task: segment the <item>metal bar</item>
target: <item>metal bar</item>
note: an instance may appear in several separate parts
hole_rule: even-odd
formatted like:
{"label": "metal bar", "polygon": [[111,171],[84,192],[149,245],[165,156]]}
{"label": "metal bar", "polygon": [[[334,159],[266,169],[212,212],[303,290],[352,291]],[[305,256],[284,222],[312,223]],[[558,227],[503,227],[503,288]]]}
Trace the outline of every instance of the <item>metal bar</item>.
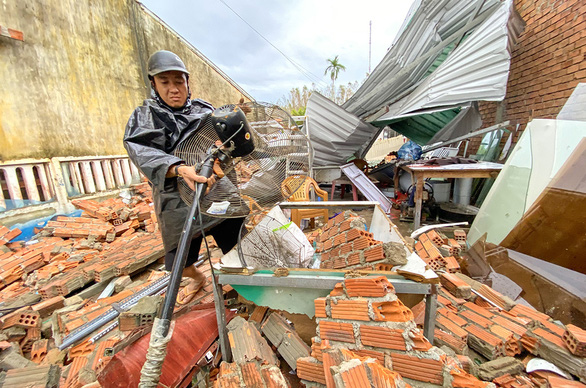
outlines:
{"label": "metal bar", "polygon": [[425,300],[424,333],[425,338],[427,338],[429,342],[433,344],[434,336],[435,324],[435,320],[437,312],[437,286],[431,284],[430,293],[426,295]]}
{"label": "metal bar", "polygon": [[423,152],[423,154],[456,142],[462,141],[494,131],[510,125],[510,121],[507,120],[501,123],[482,129],[478,130],[456,138],[448,140],[438,144],[425,149]]}
{"label": "metal bar", "polygon": [[[354,186],[359,188],[362,193],[369,199],[379,203],[385,213],[390,213],[392,205],[390,201],[374,184],[354,163],[349,163],[340,167],[343,172],[350,180]],[[355,198],[357,193],[353,192]]]}
{"label": "metal bar", "polygon": [[58,348],[62,350],[85,338],[98,328],[118,317],[121,311],[125,311],[135,305],[139,300],[145,296],[151,295],[158,292],[166,287],[170,279],[170,275],[166,275],[154,282],[137,293],[126,298],[121,301],[116,309],[112,308],[91,321],[86,323],[73,331],[69,335],[64,338],[62,343]]}
{"label": "metal bar", "polygon": [[379,204],[378,202],[368,201],[304,201],[302,202],[282,202],[277,205],[283,209],[296,209],[319,208],[326,208],[339,207],[356,208],[363,207],[368,208],[378,206]]}
{"label": "metal bar", "polygon": [[[272,273],[268,274],[262,274],[256,273],[251,275],[229,274],[221,273],[217,275],[219,284],[241,285],[267,287],[284,287],[314,289],[333,289],[337,283],[343,281],[343,273],[339,276],[310,274],[306,275],[291,273],[285,277],[275,277]],[[396,293],[405,294],[427,294],[431,292],[432,285],[425,283],[420,283],[405,279],[395,277],[392,275],[387,277],[395,288]],[[375,275],[380,277],[380,274]]]}
{"label": "metal bar", "polygon": [[220,349],[222,353],[222,359],[227,362],[231,362],[232,356],[231,350],[226,329],[225,305],[224,301],[223,292],[220,281],[219,282],[219,277],[212,273],[212,276],[216,276],[217,281],[213,286],[213,294],[214,298],[220,345]]}

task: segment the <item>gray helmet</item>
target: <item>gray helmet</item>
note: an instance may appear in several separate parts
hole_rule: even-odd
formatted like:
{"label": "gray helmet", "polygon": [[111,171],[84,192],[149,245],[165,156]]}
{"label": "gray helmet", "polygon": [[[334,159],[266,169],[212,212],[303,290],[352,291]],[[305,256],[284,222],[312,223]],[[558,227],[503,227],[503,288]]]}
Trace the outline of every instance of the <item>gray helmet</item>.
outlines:
{"label": "gray helmet", "polygon": [[182,60],[175,54],[169,51],[164,50],[160,50],[151,55],[148,61],[148,74],[150,78],[158,74],[168,71],[179,71],[189,75],[189,73],[186,68]]}

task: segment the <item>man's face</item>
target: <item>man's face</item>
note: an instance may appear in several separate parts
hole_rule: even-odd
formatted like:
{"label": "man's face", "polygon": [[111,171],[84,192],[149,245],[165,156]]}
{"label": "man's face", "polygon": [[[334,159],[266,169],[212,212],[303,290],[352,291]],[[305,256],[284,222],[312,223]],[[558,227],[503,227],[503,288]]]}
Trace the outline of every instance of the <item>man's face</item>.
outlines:
{"label": "man's face", "polygon": [[167,71],[154,76],[154,81],[155,89],[166,104],[173,108],[180,108],[184,106],[186,102],[188,93],[188,83],[185,73],[178,71]]}

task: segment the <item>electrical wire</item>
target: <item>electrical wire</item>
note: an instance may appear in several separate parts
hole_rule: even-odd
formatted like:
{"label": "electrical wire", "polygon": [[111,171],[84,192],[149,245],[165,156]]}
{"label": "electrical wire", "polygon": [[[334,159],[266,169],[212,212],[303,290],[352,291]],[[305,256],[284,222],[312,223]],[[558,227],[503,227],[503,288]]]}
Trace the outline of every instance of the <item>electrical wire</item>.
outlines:
{"label": "electrical wire", "polygon": [[264,40],[276,50],[284,57],[303,75],[311,82],[314,83],[319,84],[323,87],[329,86],[321,80],[321,78],[315,75],[296,62],[271,42],[257,30],[240,15],[223,0],[218,0],[223,4],[239,18],[250,28]]}

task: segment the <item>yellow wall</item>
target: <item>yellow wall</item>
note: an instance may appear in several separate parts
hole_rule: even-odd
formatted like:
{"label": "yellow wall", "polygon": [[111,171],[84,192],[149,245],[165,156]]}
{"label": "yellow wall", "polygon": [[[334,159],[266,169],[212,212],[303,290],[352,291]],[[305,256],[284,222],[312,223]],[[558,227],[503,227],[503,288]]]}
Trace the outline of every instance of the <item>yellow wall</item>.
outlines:
{"label": "yellow wall", "polygon": [[141,104],[148,92],[146,85],[146,62],[150,54],[161,49],[173,51],[181,57],[190,71],[192,96],[206,100],[217,106],[238,101],[242,97],[250,101],[250,96],[156,17],[134,0],[21,0],[0,3],[0,25],[24,32],[24,42],[0,36],[0,161],[28,158],[120,154],[125,154],[122,142],[125,124],[135,107]]}

